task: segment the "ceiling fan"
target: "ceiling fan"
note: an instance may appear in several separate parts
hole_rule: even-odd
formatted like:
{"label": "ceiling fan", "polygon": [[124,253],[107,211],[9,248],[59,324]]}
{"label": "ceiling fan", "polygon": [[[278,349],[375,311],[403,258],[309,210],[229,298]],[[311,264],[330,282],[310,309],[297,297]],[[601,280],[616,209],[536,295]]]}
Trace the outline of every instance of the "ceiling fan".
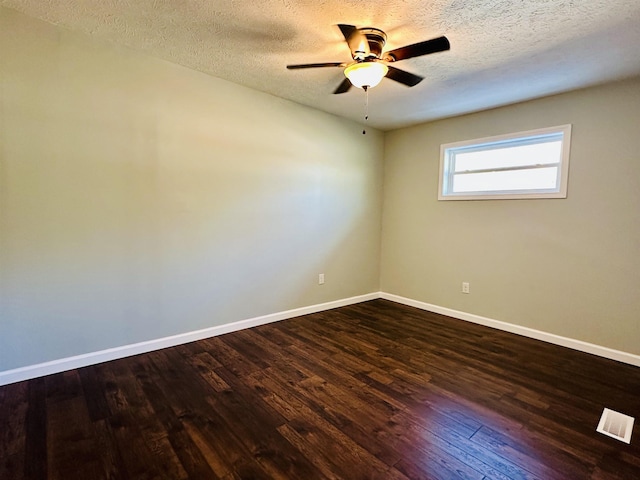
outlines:
{"label": "ceiling fan", "polygon": [[351,51],[353,62],[337,62],[287,65],[288,70],[329,67],[337,67],[344,68],[345,79],[333,93],[338,94],[347,92],[352,85],[366,90],[377,85],[385,76],[390,79],[412,88],[424,79],[422,77],[394,67],[388,64],[398,61],[443,51],[450,50],[449,40],[444,36],[395,49],[382,53],[387,37],[385,32],[379,29],[370,27],[360,28],[351,25],[339,24],[340,29]]}

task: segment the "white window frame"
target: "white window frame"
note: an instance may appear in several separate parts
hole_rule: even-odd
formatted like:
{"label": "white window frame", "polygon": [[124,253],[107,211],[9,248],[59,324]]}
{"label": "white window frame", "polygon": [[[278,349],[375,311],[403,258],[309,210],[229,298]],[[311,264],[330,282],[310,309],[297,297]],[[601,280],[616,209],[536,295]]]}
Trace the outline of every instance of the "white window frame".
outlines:
{"label": "white window frame", "polygon": [[[438,193],[438,200],[472,200],[566,198],[567,193],[571,131],[571,124],[563,125],[483,138],[445,144],[440,146],[440,167]],[[510,144],[514,146],[526,144],[529,140],[536,144],[539,139],[558,134],[562,134],[562,147],[559,163],[550,165],[558,166],[558,175],[555,189],[506,190],[454,193],[450,191],[453,184],[455,153],[465,149],[491,150],[491,147],[502,148]],[[540,168],[543,165],[531,165],[523,167],[505,168],[504,171]],[[495,169],[487,171],[497,171],[503,169]]]}

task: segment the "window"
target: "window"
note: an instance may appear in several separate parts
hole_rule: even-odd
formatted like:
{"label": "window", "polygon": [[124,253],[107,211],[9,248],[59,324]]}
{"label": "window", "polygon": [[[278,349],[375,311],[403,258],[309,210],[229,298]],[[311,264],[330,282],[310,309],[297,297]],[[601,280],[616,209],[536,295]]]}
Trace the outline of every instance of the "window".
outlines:
{"label": "window", "polygon": [[499,136],[441,145],[439,200],[465,200],[531,198],[566,198],[571,125],[554,127]]}

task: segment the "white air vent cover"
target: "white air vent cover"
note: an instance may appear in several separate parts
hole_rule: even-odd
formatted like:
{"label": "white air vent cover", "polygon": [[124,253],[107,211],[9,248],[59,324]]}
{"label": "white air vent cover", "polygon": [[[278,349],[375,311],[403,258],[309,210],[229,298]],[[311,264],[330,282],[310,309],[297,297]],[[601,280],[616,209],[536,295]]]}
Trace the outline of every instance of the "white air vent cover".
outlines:
{"label": "white air vent cover", "polygon": [[607,408],[604,408],[601,418],[596,431],[603,434],[624,442],[630,444],[631,435],[633,430],[634,418]]}

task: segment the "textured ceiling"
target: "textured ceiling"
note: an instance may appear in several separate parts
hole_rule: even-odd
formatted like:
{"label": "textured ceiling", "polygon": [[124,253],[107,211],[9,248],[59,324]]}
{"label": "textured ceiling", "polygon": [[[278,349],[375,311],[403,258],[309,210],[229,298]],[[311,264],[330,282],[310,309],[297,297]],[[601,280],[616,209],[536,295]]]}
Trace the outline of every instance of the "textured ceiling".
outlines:
{"label": "textured ceiling", "polygon": [[378,27],[388,33],[387,50],[443,35],[448,37],[452,46],[450,51],[398,62],[396,66],[425,77],[424,81],[412,89],[388,80],[370,91],[370,124],[385,130],[430,120],[484,109],[640,74],[640,0],[414,0],[374,1],[352,0],[256,0],[249,2],[230,0],[0,0],[0,4],[40,19],[192,68],[224,79],[362,122],[365,94],[357,88],[339,96],[330,94],[344,78],[339,68],[287,71],[286,64],[351,60],[349,51],[336,23]]}

